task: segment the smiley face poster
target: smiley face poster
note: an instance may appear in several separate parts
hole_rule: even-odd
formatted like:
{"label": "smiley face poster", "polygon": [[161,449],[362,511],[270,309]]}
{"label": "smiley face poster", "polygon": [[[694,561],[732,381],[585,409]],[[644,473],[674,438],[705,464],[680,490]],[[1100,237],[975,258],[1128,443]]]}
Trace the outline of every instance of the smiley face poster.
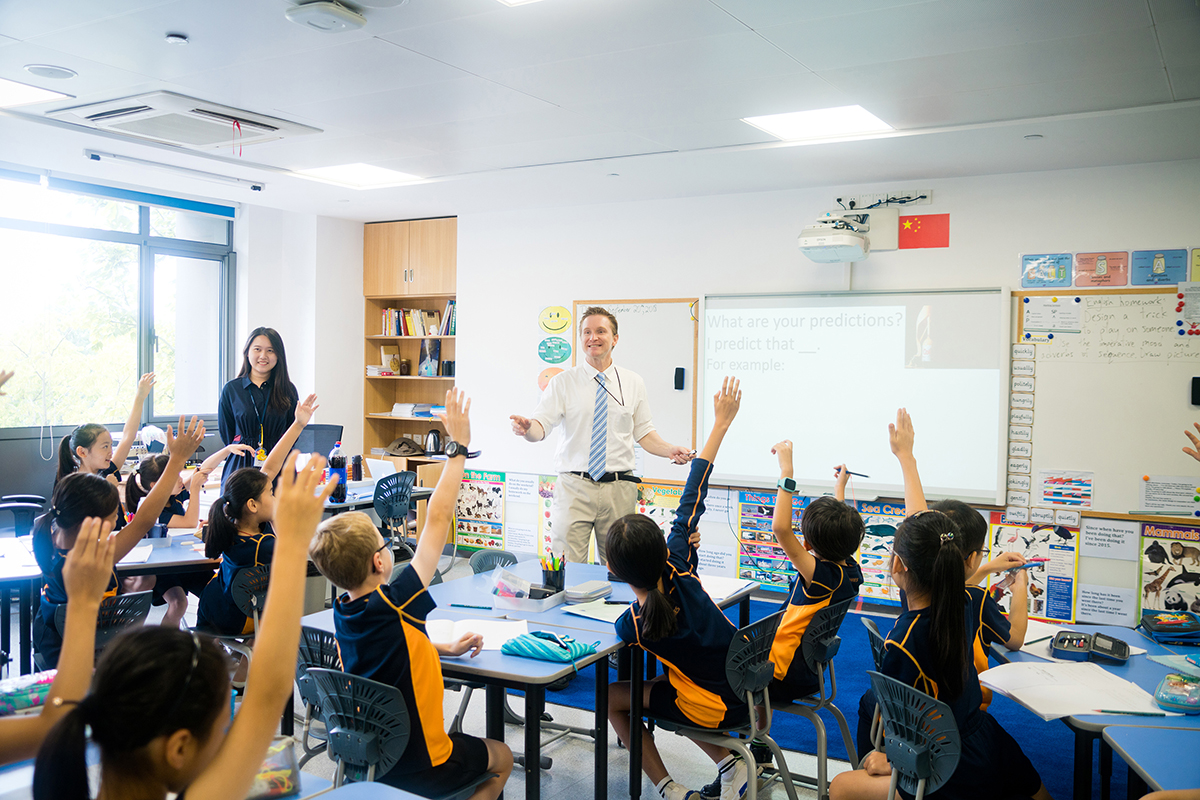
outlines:
{"label": "smiley face poster", "polygon": [[543,309],[539,314],[538,321],[540,328],[548,334],[561,334],[570,330],[572,317],[571,312],[563,306],[550,306]]}

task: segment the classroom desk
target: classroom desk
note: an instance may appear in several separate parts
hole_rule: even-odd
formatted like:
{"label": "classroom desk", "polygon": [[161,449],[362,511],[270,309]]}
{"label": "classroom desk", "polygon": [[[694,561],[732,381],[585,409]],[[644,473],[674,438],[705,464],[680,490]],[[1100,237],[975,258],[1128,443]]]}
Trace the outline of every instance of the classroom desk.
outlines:
{"label": "classroom desk", "polygon": [[[1101,798],[1108,800],[1112,767],[1112,750],[1103,742],[1102,735],[1106,728],[1129,727],[1200,730],[1200,716],[1147,717],[1112,715],[1082,715],[1067,717],[1062,720],[1074,733],[1074,800],[1089,800],[1091,793],[1093,743],[1100,739]],[[1148,656],[1177,655],[1195,652],[1196,648],[1161,645],[1139,631],[1123,627],[1083,624],[1063,624],[1062,628],[1088,633],[1100,632],[1146,649],[1147,654],[1132,657],[1123,665],[1099,663],[1105,670],[1134,683],[1152,694],[1163,677],[1172,671],[1167,667],[1149,660]],[[1020,651],[1012,652],[993,645],[993,654],[1002,662],[1023,662],[1048,663],[1043,659]]]}
{"label": "classroom desk", "polygon": [[18,665],[21,675],[29,674],[32,669],[32,644],[31,633],[34,594],[40,586],[41,571],[29,552],[22,539],[4,537],[0,542],[0,648],[11,655],[10,591],[17,590],[19,599],[19,647]]}
{"label": "classroom desk", "polygon": [[322,800],[426,800],[422,797],[384,784],[373,782],[347,784],[321,795]]}
{"label": "classroom desk", "polygon": [[[484,683],[486,687],[486,737],[504,742],[504,717],[505,689],[516,689],[525,692],[525,731],[524,740],[526,800],[540,800],[540,782],[541,718],[545,705],[545,686],[574,673],[576,669],[597,662],[605,663],[608,655],[624,648],[624,643],[613,633],[590,632],[586,638],[579,636],[580,630],[539,624],[539,628],[573,636],[589,643],[595,642],[597,652],[572,665],[505,655],[495,650],[482,651],[477,657],[442,657],[441,662],[443,674],[448,677]],[[606,669],[597,669],[595,685],[595,734],[594,795],[596,800],[607,800],[607,733],[608,675]],[[334,633],[332,609],[303,617],[302,624]],[[439,609],[430,614],[430,619],[446,618],[461,619],[472,616]],[[441,585],[449,587],[458,580]]]}
{"label": "classroom desk", "polygon": [[1200,760],[1195,755],[1200,752],[1200,730],[1176,730],[1135,726],[1109,727],[1103,733],[1103,740],[1127,763],[1130,774],[1129,798],[1140,797],[1146,787],[1154,791],[1194,789],[1200,788]]}
{"label": "classroom desk", "polygon": [[[143,575],[172,574],[196,571],[212,571],[220,566],[220,559],[208,559],[204,554],[203,549],[198,550],[194,547],[201,542],[198,538],[188,537],[171,544],[153,547],[149,557],[145,562],[131,563],[118,563],[115,568],[119,576],[124,577]],[[162,541],[144,539],[139,543],[140,547],[152,541]]]}

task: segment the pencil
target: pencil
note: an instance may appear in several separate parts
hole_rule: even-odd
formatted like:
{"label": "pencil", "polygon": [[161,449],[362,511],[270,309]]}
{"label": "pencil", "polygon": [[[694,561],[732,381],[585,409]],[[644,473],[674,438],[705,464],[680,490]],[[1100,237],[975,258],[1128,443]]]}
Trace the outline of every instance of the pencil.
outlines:
{"label": "pencil", "polygon": [[1095,709],[1095,713],[1127,715],[1136,716],[1161,717],[1167,716],[1164,712],[1142,711],[1110,710],[1106,709]]}
{"label": "pencil", "polygon": [[1023,646],[1027,646],[1049,640],[1054,638],[1054,634],[1049,636],[1046,636],[1026,642],[1025,642]]}
{"label": "pencil", "polygon": [[450,606],[454,608],[462,608],[484,610],[493,610],[491,607],[487,606],[464,604],[455,603],[451,603]]}

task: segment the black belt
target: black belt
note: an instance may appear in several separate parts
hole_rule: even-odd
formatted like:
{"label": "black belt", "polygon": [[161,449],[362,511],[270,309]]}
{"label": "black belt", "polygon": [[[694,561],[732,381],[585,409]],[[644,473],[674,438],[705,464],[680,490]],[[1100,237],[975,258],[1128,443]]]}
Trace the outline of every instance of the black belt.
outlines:
{"label": "black belt", "polygon": [[640,478],[635,475],[631,471],[617,472],[618,473],[608,472],[604,473],[599,479],[593,479],[589,473],[580,471],[571,471],[567,474],[571,474],[585,479],[594,483],[605,483],[617,481],[623,481],[637,483],[641,482]]}

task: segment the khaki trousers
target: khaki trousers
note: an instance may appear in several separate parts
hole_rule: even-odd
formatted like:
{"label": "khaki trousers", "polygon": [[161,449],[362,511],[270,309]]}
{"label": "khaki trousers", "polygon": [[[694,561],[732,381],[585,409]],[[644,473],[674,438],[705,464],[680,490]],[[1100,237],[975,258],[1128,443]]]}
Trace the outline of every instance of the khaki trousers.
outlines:
{"label": "khaki trousers", "polygon": [[596,552],[601,564],[606,564],[606,535],[611,524],[620,517],[635,512],[638,484],[619,480],[606,483],[595,483],[588,479],[568,473],[560,473],[557,479],[551,515],[552,551],[557,554],[565,553],[569,562],[587,562],[590,538],[594,529],[596,536]]}

